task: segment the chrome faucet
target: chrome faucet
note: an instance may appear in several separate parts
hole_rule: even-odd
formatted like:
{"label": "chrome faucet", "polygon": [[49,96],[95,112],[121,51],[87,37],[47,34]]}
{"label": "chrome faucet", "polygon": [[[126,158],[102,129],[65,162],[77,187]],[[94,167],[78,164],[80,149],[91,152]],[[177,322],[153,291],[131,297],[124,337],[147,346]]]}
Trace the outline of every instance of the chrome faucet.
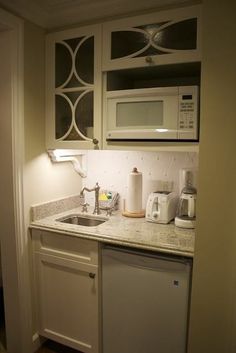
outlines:
{"label": "chrome faucet", "polygon": [[90,192],[95,191],[95,205],[94,209],[93,214],[98,215],[101,213],[99,206],[99,193],[100,187],[97,182],[95,186],[95,187],[91,189],[90,189],[86,187],[83,188],[80,193],[81,196],[84,196],[84,191],[86,191]]}

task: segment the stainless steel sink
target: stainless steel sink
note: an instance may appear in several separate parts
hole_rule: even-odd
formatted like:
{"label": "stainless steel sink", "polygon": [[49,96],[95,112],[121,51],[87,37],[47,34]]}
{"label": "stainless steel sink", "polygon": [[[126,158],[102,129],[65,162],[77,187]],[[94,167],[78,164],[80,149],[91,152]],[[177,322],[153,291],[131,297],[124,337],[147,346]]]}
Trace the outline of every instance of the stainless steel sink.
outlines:
{"label": "stainless steel sink", "polygon": [[77,215],[70,215],[60,219],[57,219],[57,221],[64,223],[74,224],[77,225],[84,226],[88,227],[97,226],[107,221],[107,219],[93,217]]}

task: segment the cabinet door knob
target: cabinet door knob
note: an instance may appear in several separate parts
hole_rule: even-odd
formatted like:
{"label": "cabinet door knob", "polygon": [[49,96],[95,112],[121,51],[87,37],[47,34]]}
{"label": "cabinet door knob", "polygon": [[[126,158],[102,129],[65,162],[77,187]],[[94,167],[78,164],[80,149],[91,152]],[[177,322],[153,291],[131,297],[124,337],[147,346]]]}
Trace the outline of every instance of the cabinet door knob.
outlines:
{"label": "cabinet door knob", "polygon": [[95,273],[90,272],[89,275],[90,278],[94,279],[96,275],[95,274]]}
{"label": "cabinet door knob", "polygon": [[96,145],[100,142],[95,138],[94,137],[92,141],[94,145]]}
{"label": "cabinet door knob", "polygon": [[146,56],[145,60],[146,62],[147,63],[152,64],[153,62],[153,60],[151,56]]}

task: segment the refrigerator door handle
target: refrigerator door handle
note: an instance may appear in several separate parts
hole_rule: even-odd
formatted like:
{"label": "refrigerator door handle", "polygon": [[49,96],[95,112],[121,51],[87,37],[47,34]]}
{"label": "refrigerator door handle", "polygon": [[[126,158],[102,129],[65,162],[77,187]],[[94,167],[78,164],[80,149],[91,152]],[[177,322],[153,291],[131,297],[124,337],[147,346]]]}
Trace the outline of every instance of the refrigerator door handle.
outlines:
{"label": "refrigerator door handle", "polygon": [[[124,253],[132,255],[136,255],[142,257],[146,256],[145,257],[150,259],[152,258],[156,260],[162,260],[170,262],[178,263],[192,266],[192,260],[191,258],[183,257],[172,255],[165,255],[158,253],[151,253],[144,250],[137,250],[129,249],[125,247],[116,247],[108,245],[104,245],[103,252],[106,252],[106,250],[112,250],[114,251],[113,256],[120,261],[120,256],[116,255],[117,252],[124,254]],[[112,256],[110,252],[109,256]],[[128,264],[131,261],[127,261]]]}

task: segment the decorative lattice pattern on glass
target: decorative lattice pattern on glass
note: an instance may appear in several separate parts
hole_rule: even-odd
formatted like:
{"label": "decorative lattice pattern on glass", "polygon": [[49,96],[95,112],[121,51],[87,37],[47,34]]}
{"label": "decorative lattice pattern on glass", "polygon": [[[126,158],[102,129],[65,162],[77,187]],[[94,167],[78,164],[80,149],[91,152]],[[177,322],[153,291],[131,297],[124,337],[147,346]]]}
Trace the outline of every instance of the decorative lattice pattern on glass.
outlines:
{"label": "decorative lattice pattern on glass", "polygon": [[94,36],[84,36],[61,41],[55,44],[55,132],[55,136],[57,140],[92,140],[94,123],[93,119],[94,65]]}
{"label": "decorative lattice pattern on glass", "polygon": [[111,47],[111,59],[117,59],[127,57],[144,57],[150,55],[156,55],[169,54],[181,50],[193,50],[197,48],[197,17],[176,22],[174,21],[150,24],[126,29],[124,30],[112,32]]}

